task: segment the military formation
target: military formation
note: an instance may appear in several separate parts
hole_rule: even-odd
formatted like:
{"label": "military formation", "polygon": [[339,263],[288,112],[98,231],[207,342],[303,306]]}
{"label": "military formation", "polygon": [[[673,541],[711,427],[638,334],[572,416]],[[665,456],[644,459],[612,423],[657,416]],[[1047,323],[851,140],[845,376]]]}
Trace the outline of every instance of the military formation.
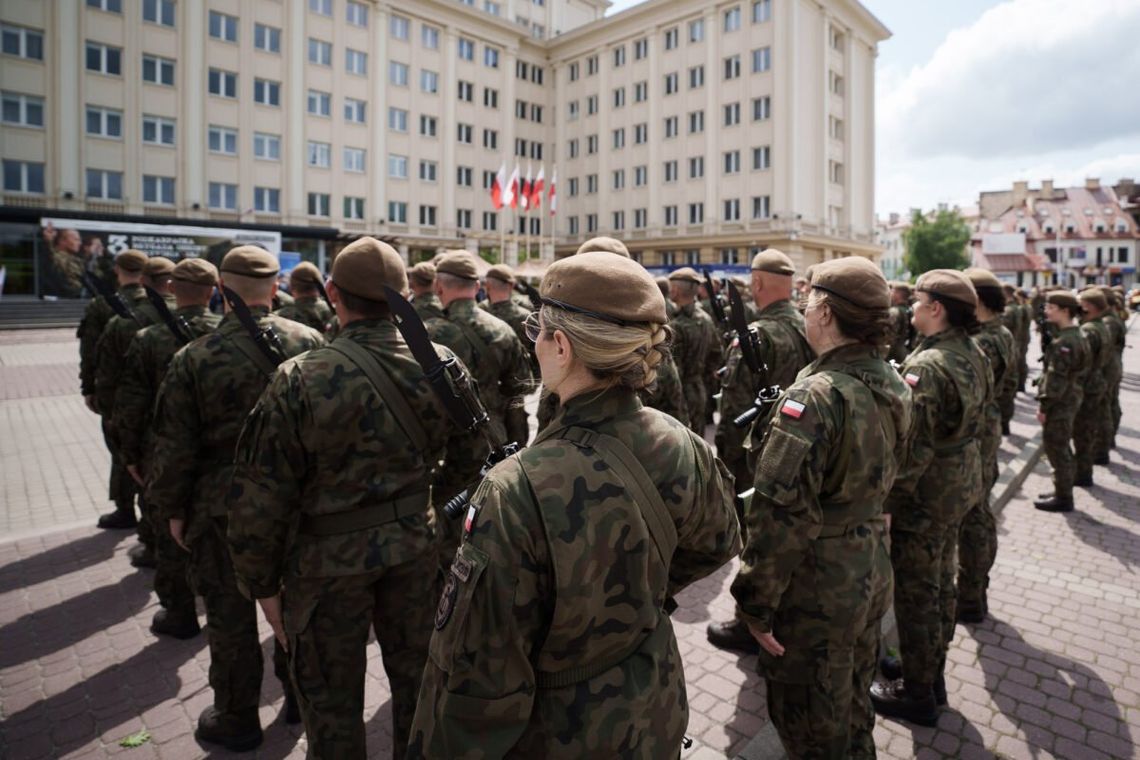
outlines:
{"label": "military formation", "polygon": [[[596,238],[549,266],[537,288],[461,249],[409,267],[388,244],[365,236],[338,251],[327,278],[310,262],[292,269],[284,297],[277,258],[256,246],[236,246],[215,265],[126,251],[114,259],[118,288],[91,301],[80,328],[82,395],[101,420],[112,463],[108,496],[115,506],[98,527],[138,530],[131,563],[154,570],[154,634],[186,639],[201,635],[198,600],[204,609],[212,704],[198,717],[197,740],[235,751],[254,750],[264,739],[258,711],[264,667],[257,610],[273,628],[273,669],[285,695],[282,721],[304,724],[311,758],[365,758],[364,691],[369,639],[375,636],[390,685],[394,757],[677,757],[688,721],[683,663],[670,620],[678,591],[740,557],[731,587],[737,614],[707,627],[714,646],[756,655],[771,719],[790,757],[874,757],[874,713],[932,726],[947,699],[944,673],[954,627],[983,621],[999,533],[989,500],[1017,395],[1029,386],[1027,351],[1033,322],[1046,348],[1035,394],[1055,490],[1034,502],[1043,511],[1071,511],[1073,488],[1092,486],[1095,466],[1108,463],[1120,417],[1123,296],[1110,288],[1042,290],[1031,299],[985,270],[933,270],[911,283],[891,282],[860,256],[824,261],[799,275],[792,258],[772,248],[754,255],[747,278],[718,281],[688,266],[655,280],[615,238]],[[880,658],[880,622],[892,604],[899,624],[899,656]],[[535,437],[523,402],[541,387]]]}

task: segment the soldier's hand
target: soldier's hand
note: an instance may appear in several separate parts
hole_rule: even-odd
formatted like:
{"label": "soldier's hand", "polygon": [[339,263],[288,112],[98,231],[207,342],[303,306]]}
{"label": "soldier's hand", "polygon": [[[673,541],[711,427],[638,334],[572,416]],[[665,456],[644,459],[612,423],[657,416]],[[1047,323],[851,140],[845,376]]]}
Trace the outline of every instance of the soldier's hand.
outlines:
{"label": "soldier's hand", "polygon": [[1036,414],[1036,419],[1040,424],[1044,425],[1046,421],[1046,416],[1043,412],[1039,410]]}
{"label": "soldier's hand", "polygon": [[95,394],[89,394],[83,396],[85,404],[91,412],[98,414],[98,410],[96,405]]}
{"label": "soldier's hand", "polygon": [[169,524],[170,534],[179,547],[188,552],[190,551],[183,539],[185,526],[185,520],[180,518],[169,518]]}
{"label": "soldier's hand", "polygon": [[785,649],[770,631],[763,631],[752,624],[749,624],[749,629],[752,635],[763,649],[773,656],[778,657],[784,655]]}
{"label": "soldier's hand", "polygon": [[260,598],[257,600],[267,621],[270,625],[276,638],[286,652],[288,651],[288,644],[283,624],[280,594],[270,597]]}
{"label": "soldier's hand", "polygon": [[128,464],[126,468],[134,481],[141,487],[145,485],[141,471],[138,465]]}

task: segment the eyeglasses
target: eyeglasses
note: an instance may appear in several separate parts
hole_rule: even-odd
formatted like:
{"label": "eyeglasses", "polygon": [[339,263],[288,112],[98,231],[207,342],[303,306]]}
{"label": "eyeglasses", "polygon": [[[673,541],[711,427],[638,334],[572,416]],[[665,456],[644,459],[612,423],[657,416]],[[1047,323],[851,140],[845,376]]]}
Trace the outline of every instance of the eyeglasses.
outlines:
{"label": "eyeglasses", "polygon": [[532,342],[537,342],[542,330],[538,312],[531,312],[525,319],[523,324],[526,337]]}

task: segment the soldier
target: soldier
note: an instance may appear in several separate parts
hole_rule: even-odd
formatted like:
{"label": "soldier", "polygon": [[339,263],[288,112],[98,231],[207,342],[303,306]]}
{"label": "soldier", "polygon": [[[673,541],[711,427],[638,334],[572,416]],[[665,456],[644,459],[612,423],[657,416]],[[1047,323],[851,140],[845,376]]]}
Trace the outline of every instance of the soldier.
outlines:
{"label": "soldier", "polygon": [[905,360],[910,351],[913,334],[913,328],[911,324],[911,311],[910,304],[912,296],[911,284],[900,281],[892,281],[891,286],[891,299],[890,316],[892,324],[892,333],[887,358],[900,363]]}
{"label": "soldier", "polygon": [[434,284],[436,276],[436,270],[435,265],[429,262],[420,262],[408,270],[409,287],[413,295],[412,302],[421,319],[426,323],[431,319],[445,319],[443,307],[439,299],[434,292]]}
{"label": "soldier", "polygon": [[998,451],[1000,447],[1002,419],[1001,401],[1015,396],[1018,377],[1016,341],[1013,335],[1003,324],[1002,315],[1007,303],[1001,282],[988,270],[972,268],[964,270],[974,287],[978,300],[975,314],[982,328],[974,337],[974,341],[987,357],[993,378],[992,395],[985,400],[984,421],[980,442],[982,473],[982,499],[969,509],[962,521],[958,536],[957,616],[959,622],[975,624],[983,621],[988,611],[987,592],[989,573],[996,557],[998,541],[996,519],[990,509],[989,494],[998,476]]}
{"label": "soldier", "polygon": [[[1103,321],[1109,333],[1110,344],[1114,347],[1106,375],[1106,396],[1108,408],[1104,424],[1103,439],[1108,449],[1115,449],[1115,437],[1121,418],[1121,410],[1119,395],[1123,372],[1122,367],[1122,356],[1125,345],[1127,328],[1124,320],[1112,309],[1107,309],[1103,316]],[[1114,294],[1110,289],[1101,288],[1107,298]],[[1108,454],[1106,449],[1101,464],[1107,464]]]}
{"label": "soldier", "polygon": [[931,726],[937,722],[938,705],[945,704],[945,656],[955,628],[955,554],[960,523],[968,510],[981,501],[983,477],[980,449],[985,401],[992,392],[992,374],[985,356],[968,335],[979,328],[975,313],[977,297],[969,278],[958,270],[929,270],[918,279],[912,321],[921,339],[899,371],[911,387],[914,411],[907,443],[907,456],[887,500],[887,510],[893,517],[891,528],[891,557],[895,580],[894,609],[898,622],[903,678],[871,686],[871,698],[877,713]]}
{"label": "soldier", "polygon": [[[229,250],[221,264],[220,287],[232,289],[245,303],[245,307],[227,302],[227,311],[216,330],[193,341],[174,356],[159,391],[155,409],[153,450],[147,496],[157,518],[166,521],[173,540],[190,553],[191,582],[205,602],[210,659],[209,680],[215,700],[199,717],[195,737],[237,752],[252,749],[263,741],[258,709],[263,669],[255,605],[239,592],[226,540],[226,498],[234,467],[233,453],[244,421],[274,372],[277,362],[324,344],[320,332],[270,313],[279,267],[276,256],[249,244]],[[286,693],[286,722],[299,721],[282,652],[277,646],[274,657],[275,671]],[[243,325],[234,309],[247,308],[260,333],[256,340]],[[277,340],[265,337],[268,330]]]}
{"label": "soldier", "polygon": [[[386,244],[365,236],[346,246],[335,259],[328,289],[342,328],[335,342],[284,362],[250,415],[237,448],[234,479],[229,490],[228,538],[239,588],[259,603],[290,658],[290,668],[312,758],[365,758],[363,699],[369,632],[375,631],[391,687],[395,758],[404,756],[432,628],[432,601],[439,597],[438,575],[423,568],[434,565],[435,541],[429,518],[431,501],[443,502],[477,477],[486,448],[453,426],[393,322],[382,286],[406,292],[405,265],[397,252]],[[436,352],[452,355],[441,345]]]}
{"label": "soldier", "polygon": [[[497,317],[511,326],[525,348],[527,344],[524,323],[531,310],[523,306],[512,297],[518,280],[510,267],[504,264],[496,264],[489,269],[484,278],[484,288],[488,299],[479,304],[480,308]],[[531,362],[532,374],[537,373],[537,364],[532,352],[527,351]]]}
{"label": "soldier", "polygon": [[1002,285],[1004,308],[1001,312],[1001,321],[1013,337],[1014,341],[1016,380],[1011,393],[1007,387],[1004,392],[999,388],[998,406],[1001,418],[1000,423],[1002,435],[1010,435],[1010,424],[1015,408],[1016,393],[1023,387],[1020,373],[1022,325],[1028,318],[1027,312],[1022,309],[1017,301],[1015,288],[1009,283]]}
{"label": "soldier", "polygon": [[494,467],[472,497],[464,534],[441,597],[407,757],[453,758],[478,753],[493,757],[678,757],[687,720],[684,673],[671,622],[663,610],[673,594],[727,562],[740,549],[731,478],[706,443],[676,420],[641,405],[635,392],[652,381],[670,336],[664,302],[652,277],[636,262],[596,250],[554,262],[540,285],[545,306],[529,320],[545,383],[562,400],[555,420],[528,448]]}
{"label": "soldier", "polygon": [[323,285],[324,279],[317,267],[309,262],[301,262],[289,273],[289,284],[294,303],[283,305],[277,312],[279,316],[305,324],[320,332],[324,333],[332,316],[332,311],[320,296],[319,285]]}
{"label": "soldier", "polygon": [[696,305],[696,297],[702,279],[693,268],[686,267],[673,271],[669,276],[671,299],[677,306],[677,311],[669,320],[675,334],[675,349],[673,353],[683,390],[688,418],[687,422],[693,431],[703,436],[706,418],[705,411],[707,392],[706,378],[721,366],[722,352],[720,335],[711,317]]}
{"label": "soldier", "polygon": [[802,313],[806,308],[807,301],[811,292],[810,281],[805,277],[796,277],[793,283],[791,298],[796,309]]}
{"label": "soldier", "polygon": [[881,619],[891,604],[892,575],[883,505],[901,461],[911,414],[910,389],[882,358],[882,350],[891,339],[888,283],[875,265],[857,256],[817,264],[805,312],[807,341],[818,357],[777,400],[770,425],[754,425],[751,434],[757,456],[756,491],[747,513],[747,540],[740,570],[731,587],[743,619],[760,647],[758,670],[766,680],[768,712],[790,757],[874,757],[874,714],[867,695],[875,672]]}
{"label": "soldier", "polygon": [[509,325],[476,306],[475,296],[479,288],[479,279],[474,255],[466,250],[451,252],[442,258],[436,268],[434,291],[445,310],[445,319],[433,319],[425,322],[432,340],[451,348],[472,371],[478,384],[479,393],[495,429],[508,440],[523,443],[529,438],[525,412],[518,413],[523,408],[525,395],[532,390],[532,376],[525,349]]}
{"label": "soldier", "polygon": [[1107,381],[1115,351],[1111,335],[1103,317],[1109,306],[1102,290],[1096,287],[1089,287],[1079,293],[1078,299],[1082,314],[1080,331],[1088,347],[1089,361],[1081,404],[1075,417],[1083,422],[1073,427],[1073,441],[1075,464],[1074,486],[1093,487],[1093,464],[1108,464],[1108,448],[1102,423],[1110,414]]}
{"label": "soldier", "polygon": [[[172,287],[177,309],[173,314],[180,336],[176,336],[166,323],[152,325],[139,331],[131,342],[115,397],[115,429],[122,460],[133,478],[144,488],[150,469],[153,411],[158,390],[171,360],[184,339],[192,340],[213,330],[221,319],[207,309],[217,278],[217,269],[205,259],[193,258],[180,261],[172,272]],[[142,499],[139,504],[143,509],[143,521],[149,524],[154,537],[156,566],[154,588],[161,604],[151,623],[151,632],[182,639],[194,637],[200,631],[193,592],[189,585],[187,555],[172,539],[165,524],[155,520],[153,512]]]}

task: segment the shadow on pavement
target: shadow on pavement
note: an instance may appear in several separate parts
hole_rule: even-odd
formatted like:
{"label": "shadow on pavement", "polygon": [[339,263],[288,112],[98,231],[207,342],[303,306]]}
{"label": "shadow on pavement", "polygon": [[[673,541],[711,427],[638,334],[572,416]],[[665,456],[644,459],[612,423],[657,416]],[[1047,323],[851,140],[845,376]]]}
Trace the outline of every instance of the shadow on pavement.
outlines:
{"label": "shadow on pavement", "polygon": [[1110,554],[1126,568],[1131,569],[1137,566],[1137,551],[1134,547],[1140,539],[1137,534],[1124,528],[1104,523],[1084,512],[1078,510],[1070,512],[1063,513],[1073,534],[1082,541],[1098,551]]}
{"label": "shadow on pavement", "polygon": [[95,533],[0,567],[0,594],[45,582],[99,563],[110,558],[122,541],[135,538],[134,532],[100,530]]}

